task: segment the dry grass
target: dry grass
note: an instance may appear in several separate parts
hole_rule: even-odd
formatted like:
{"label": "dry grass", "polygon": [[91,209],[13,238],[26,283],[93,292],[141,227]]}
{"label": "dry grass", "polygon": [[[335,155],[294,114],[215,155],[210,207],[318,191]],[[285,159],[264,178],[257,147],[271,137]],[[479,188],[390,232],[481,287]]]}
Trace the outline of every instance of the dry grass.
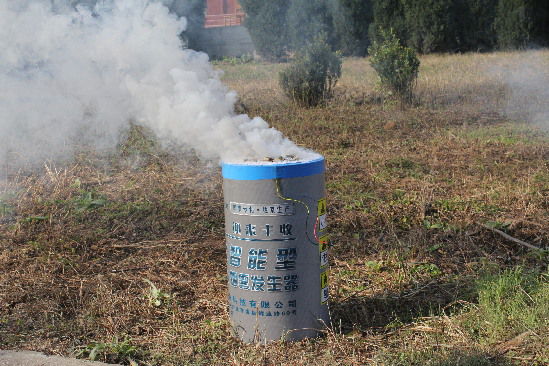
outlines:
{"label": "dry grass", "polygon": [[[80,351],[83,357],[96,347],[101,359],[128,363],[130,358],[144,365],[444,365],[544,364],[547,360],[548,326],[542,323],[521,338],[509,331],[508,336],[487,340],[474,331],[469,320],[482,314],[474,284],[479,275],[521,265],[527,271],[546,271],[547,255],[511,243],[479,225],[489,222],[513,236],[543,248],[549,245],[549,136],[545,131],[522,120],[510,120],[502,113],[510,95],[500,74],[485,71],[495,65],[515,64],[524,55],[499,53],[482,55],[424,56],[417,88],[418,104],[404,110],[378,97],[375,75],[365,59],[346,59],[336,98],[324,107],[303,109],[287,104],[277,86],[277,72],[285,65],[221,64],[227,84],[241,95],[240,109],[265,118],[297,142],[325,154],[328,163],[327,182],[332,240],[331,311],[334,325],[323,338],[290,344],[244,345],[232,338],[225,305],[226,285],[222,206],[219,172],[187,156],[163,152],[154,145],[135,141],[109,156],[82,156],[61,167],[50,164],[33,174],[12,173],[0,196],[0,348],[30,349],[66,355]],[[151,287],[147,279],[165,294],[158,306],[150,302]],[[549,52],[541,51],[539,57],[549,64]]]}

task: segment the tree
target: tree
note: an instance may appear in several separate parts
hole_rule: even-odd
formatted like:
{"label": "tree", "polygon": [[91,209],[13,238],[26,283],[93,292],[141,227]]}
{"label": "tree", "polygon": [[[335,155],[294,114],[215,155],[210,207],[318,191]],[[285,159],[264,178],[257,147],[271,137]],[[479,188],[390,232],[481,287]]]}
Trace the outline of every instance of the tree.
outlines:
{"label": "tree", "polygon": [[199,42],[199,33],[203,27],[204,23],[206,1],[200,0],[163,0],[164,4],[174,13],[181,17],[185,17],[187,20],[187,25],[186,29],[183,33],[182,36],[186,41],[188,47],[192,49],[197,49],[200,47]]}
{"label": "tree", "polygon": [[[491,50],[497,43],[502,47],[517,47],[509,39],[533,41],[539,43],[547,43],[549,24],[549,1],[545,0],[373,0],[373,20],[370,27],[369,35],[372,40],[379,40],[379,31],[392,29],[403,44],[409,45],[422,53],[448,51]],[[520,21],[521,10],[527,14],[532,11],[526,9],[535,9],[535,16],[530,28],[526,26],[524,20],[528,20],[530,16],[525,17]]]}
{"label": "tree", "polygon": [[408,39],[403,0],[373,0],[373,21],[370,25],[368,34],[371,42],[382,42],[383,38],[381,32],[390,30],[404,43],[406,43]]}
{"label": "tree", "polygon": [[524,47],[530,42],[530,38],[532,34],[533,22],[533,13],[528,0],[500,0],[498,4],[495,22],[495,26],[498,46],[503,49],[516,48],[520,48]]}
{"label": "tree", "polygon": [[329,0],[329,8],[332,15],[333,29],[335,33],[336,43],[336,48],[342,51],[343,54],[348,55],[364,56],[370,43],[368,32],[369,26],[373,19],[372,0]]}
{"label": "tree", "polygon": [[496,12],[495,25],[498,46],[503,49],[512,48],[524,48],[531,45],[538,45],[549,44],[549,2],[546,0],[499,0]]}
{"label": "tree", "polygon": [[326,39],[328,44],[333,47],[335,44],[335,35],[333,29],[332,15],[329,9],[328,0],[292,0],[288,10],[287,21],[289,32],[289,37],[291,44],[292,50],[298,50],[310,44],[314,39],[320,35]]}
{"label": "tree", "polygon": [[537,13],[535,32],[536,38],[540,44],[546,45],[545,46],[549,45],[549,1],[545,0],[537,0],[536,7],[536,15]]}
{"label": "tree", "polygon": [[453,20],[452,15],[452,9],[454,0],[403,0],[405,19],[405,23],[408,35],[406,44],[423,53],[452,50],[456,48],[456,25]]}
{"label": "tree", "polygon": [[459,25],[456,33],[458,42],[457,47],[459,51],[484,51],[493,49],[496,43],[496,38],[494,28],[494,24],[496,13],[496,8],[499,0],[455,0],[453,10],[454,23]]}
{"label": "tree", "polygon": [[288,42],[288,35],[286,19],[288,9],[290,4],[290,0],[276,0],[271,1],[255,0],[240,0],[241,5],[246,14],[245,26],[249,31],[257,52],[263,57],[269,60],[278,60],[286,55]]}

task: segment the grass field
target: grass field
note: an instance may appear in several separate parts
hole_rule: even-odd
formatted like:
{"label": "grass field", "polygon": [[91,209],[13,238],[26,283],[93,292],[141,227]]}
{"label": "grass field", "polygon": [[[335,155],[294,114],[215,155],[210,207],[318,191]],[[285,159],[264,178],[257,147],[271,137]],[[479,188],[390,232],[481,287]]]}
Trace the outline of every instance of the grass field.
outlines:
{"label": "grass field", "polygon": [[164,150],[140,128],[134,126],[115,152],[107,154],[82,153],[66,164],[48,162],[39,172],[7,171],[9,179],[0,189],[0,349],[26,349],[134,365],[543,365],[549,364],[549,252],[526,247],[502,236],[501,232],[540,248],[549,249],[549,132],[530,117],[548,105],[538,93],[519,100],[505,74],[526,65],[526,73],[549,69],[549,51],[539,51],[532,54],[512,53],[424,56],[416,89],[417,103],[405,108],[384,97],[376,85],[376,76],[365,59],[347,59],[334,98],[324,106],[305,110],[287,103],[277,85],[277,73],[284,65],[255,63],[219,62],[225,83],[242,96],[236,110],[265,118],[297,143],[326,155],[331,239],[330,306],[333,325],[322,338],[293,343],[277,342],[267,345],[243,345],[232,337],[226,306],[227,287],[221,178],[217,164],[199,162],[192,154]]}

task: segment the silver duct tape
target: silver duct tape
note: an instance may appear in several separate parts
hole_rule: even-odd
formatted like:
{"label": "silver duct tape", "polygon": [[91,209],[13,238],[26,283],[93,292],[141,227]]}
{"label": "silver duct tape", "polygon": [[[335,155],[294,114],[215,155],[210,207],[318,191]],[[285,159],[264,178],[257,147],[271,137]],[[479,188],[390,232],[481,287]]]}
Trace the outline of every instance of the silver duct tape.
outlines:
{"label": "silver duct tape", "polygon": [[226,228],[229,314],[235,332],[244,342],[259,342],[279,340],[298,340],[308,337],[317,337],[330,323],[328,304],[328,247],[324,173],[305,177],[270,180],[236,180],[224,179],[225,215]]}

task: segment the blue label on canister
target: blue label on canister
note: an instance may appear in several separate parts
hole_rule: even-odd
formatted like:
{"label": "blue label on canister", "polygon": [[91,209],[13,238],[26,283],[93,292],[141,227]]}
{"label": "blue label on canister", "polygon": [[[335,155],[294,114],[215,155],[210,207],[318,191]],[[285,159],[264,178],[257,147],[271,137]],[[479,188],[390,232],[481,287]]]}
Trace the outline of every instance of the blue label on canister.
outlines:
{"label": "blue label on canister", "polygon": [[222,175],[224,179],[241,180],[260,180],[269,179],[292,178],[309,176],[323,173],[325,170],[325,159],[321,157],[315,160],[277,163],[222,163]]}

